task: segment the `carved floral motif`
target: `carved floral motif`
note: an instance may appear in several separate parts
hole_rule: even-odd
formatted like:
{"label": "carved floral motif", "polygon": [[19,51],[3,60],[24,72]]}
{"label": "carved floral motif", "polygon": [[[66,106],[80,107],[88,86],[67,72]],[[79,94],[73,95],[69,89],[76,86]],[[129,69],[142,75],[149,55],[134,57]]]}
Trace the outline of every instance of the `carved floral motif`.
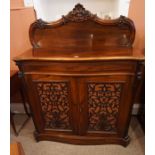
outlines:
{"label": "carved floral motif", "polygon": [[41,105],[43,116],[43,117],[45,121],[45,128],[58,129],[56,128],[63,129],[70,129],[69,116],[69,94],[68,83],[66,82],[36,82],[36,86],[39,98]]}
{"label": "carved floral motif", "polygon": [[119,105],[121,96],[122,84],[120,83],[88,83],[88,105],[89,111],[88,109],[89,115],[89,130],[94,130],[99,131],[97,130],[106,131],[114,131],[115,133],[117,126],[117,121]]}
{"label": "carved floral motif", "polygon": [[64,16],[63,15],[64,22],[69,21],[78,22],[82,22],[92,18],[96,16],[96,15],[91,14],[91,12],[90,12],[84,8],[81,4],[77,4],[73,10],[68,13],[68,15]]}

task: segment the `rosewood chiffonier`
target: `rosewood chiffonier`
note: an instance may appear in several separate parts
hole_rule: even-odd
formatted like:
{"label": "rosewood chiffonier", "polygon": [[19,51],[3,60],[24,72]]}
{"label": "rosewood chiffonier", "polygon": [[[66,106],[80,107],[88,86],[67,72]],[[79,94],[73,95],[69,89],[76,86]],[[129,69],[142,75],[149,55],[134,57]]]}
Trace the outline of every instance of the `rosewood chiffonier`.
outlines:
{"label": "rosewood chiffonier", "polygon": [[73,10],[59,20],[54,22],[48,23],[40,19],[31,24],[29,32],[30,40],[32,48],[14,59],[19,68],[23,83],[23,86],[26,91],[31,109],[34,123],[36,129],[34,134],[37,141],[44,140],[49,140],[77,144],[119,144],[125,146],[129,143],[128,129],[130,120],[130,116],[135,92],[136,83],[141,77],[141,69],[144,63],[144,56],[142,52],[132,47],[135,36],[135,29],[133,21],[121,15],[118,19],[110,20],[105,20],[101,19],[84,8],[81,4],[77,4]]}

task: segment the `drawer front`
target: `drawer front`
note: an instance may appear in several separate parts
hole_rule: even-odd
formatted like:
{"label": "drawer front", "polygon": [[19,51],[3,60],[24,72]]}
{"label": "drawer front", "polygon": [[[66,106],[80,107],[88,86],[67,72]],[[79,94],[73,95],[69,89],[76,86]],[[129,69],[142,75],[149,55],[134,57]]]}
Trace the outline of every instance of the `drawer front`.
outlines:
{"label": "drawer front", "polygon": [[60,62],[26,62],[22,63],[23,70],[26,72],[41,72],[48,73],[52,74],[57,73],[80,74],[86,74],[95,73],[108,72],[106,73],[113,72],[125,72],[134,73],[136,69],[136,62],[130,61],[106,61],[104,62],[62,62],[64,63]]}

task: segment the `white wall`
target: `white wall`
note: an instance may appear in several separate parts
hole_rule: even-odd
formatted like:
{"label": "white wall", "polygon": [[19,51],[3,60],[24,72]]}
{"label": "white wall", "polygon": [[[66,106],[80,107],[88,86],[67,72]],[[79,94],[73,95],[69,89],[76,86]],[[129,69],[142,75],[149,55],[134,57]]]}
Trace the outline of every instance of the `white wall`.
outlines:
{"label": "white wall", "polygon": [[66,15],[69,11],[71,11],[76,4],[79,3],[83,4],[83,5],[86,9],[91,11],[93,13],[98,15],[99,17],[103,18],[106,16],[104,15],[109,15],[113,18],[119,17],[120,13],[127,16],[128,14],[128,8],[129,3],[126,2],[131,0],[69,0],[68,2],[64,0],[56,0],[58,1],[50,0],[33,0],[34,6],[35,9],[37,14],[37,18],[40,18],[46,21],[53,21],[58,19],[61,18],[62,15]]}
{"label": "white wall", "polygon": [[121,15],[128,16],[128,12],[130,3],[131,0],[118,0],[118,10],[117,14],[118,12],[117,16],[121,14]]}

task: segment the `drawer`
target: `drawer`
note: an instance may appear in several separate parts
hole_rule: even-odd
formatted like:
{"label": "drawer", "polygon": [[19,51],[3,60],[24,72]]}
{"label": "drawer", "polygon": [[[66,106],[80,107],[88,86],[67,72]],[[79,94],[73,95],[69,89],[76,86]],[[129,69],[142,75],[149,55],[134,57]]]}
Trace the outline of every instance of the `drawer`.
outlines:
{"label": "drawer", "polygon": [[37,62],[22,62],[22,65],[21,65],[24,72],[34,72],[57,73],[70,73],[81,74],[98,73],[96,72],[100,73],[107,72],[107,73],[112,72],[127,72],[134,73],[136,70],[136,62],[132,61],[107,61],[103,62],[99,61],[94,62],[47,62],[39,61],[41,62],[35,61]]}

